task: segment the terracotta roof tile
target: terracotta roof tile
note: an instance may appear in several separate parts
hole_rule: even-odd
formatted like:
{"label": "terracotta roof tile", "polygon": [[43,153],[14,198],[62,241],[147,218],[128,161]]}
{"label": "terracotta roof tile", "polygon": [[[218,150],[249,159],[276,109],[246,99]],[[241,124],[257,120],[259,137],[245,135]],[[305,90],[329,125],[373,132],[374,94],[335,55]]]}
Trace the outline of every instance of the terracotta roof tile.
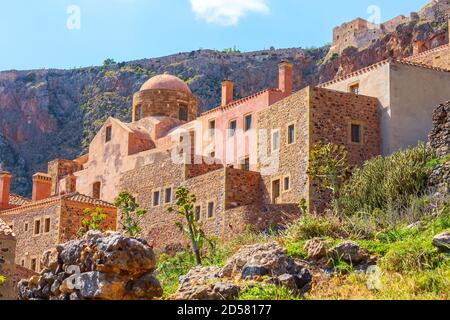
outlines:
{"label": "terracotta roof tile", "polygon": [[10,205],[15,207],[18,206],[22,206],[24,205],[32,202],[31,199],[26,198],[22,196],[12,193],[10,193],[10,198],[9,203]]}
{"label": "terracotta roof tile", "polygon": [[15,239],[15,235],[9,226],[1,219],[0,220],[0,239],[5,240],[13,240]]}

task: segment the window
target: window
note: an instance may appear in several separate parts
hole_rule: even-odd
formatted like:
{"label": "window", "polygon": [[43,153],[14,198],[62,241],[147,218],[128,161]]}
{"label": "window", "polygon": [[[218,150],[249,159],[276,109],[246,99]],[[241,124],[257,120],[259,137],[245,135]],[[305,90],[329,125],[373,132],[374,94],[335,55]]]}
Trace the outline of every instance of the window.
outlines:
{"label": "window", "polygon": [[44,233],[49,233],[50,231],[51,222],[50,218],[46,218],[44,222]]}
{"label": "window", "polygon": [[159,191],[154,191],[153,194],[153,200],[152,198],[153,207],[155,207],[159,206],[160,202],[160,191],[158,190]]}
{"label": "window", "polygon": [[279,132],[278,130],[274,130],[272,133],[272,145],[271,143],[272,148],[272,152],[274,151],[278,151],[280,147],[279,142]]}
{"label": "window", "polygon": [[179,112],[179,119],[182,121],[188,121],[188,110],[187,106],[183,105],[181,107],[180,105]]}
{"label": "window", "polygon": [[280,203],[281,189],[281,184],[279,179],[272,181],[272,202],[273,204],[277,204]]}
{"label": "window", "polygon": [[31,261],[30,265],[30,269],[35,272],[37,271],[37,260],[36,258],[32,258]]}
{"label": "window", "polygon": [[284,178],[284,191],[289,191],[290,189],[290,178],[291,177],[287,176],[285,177]]}
{"label": "window", "polygon": [[296,125],[292,124],[288,126],[287,139],[288,140],[287,142],[289,145],[295,143],[295,126]]}
{"label": "window", "polygon": [[25,261],[23,258],[21,261],[21,266],[24,267],[25,267]]}
{"label": "window", "polygon": [[14,226],[12,225],[7,226],[12,230],[10,231],[14,231]]}
{"label": "window", "polygon": [[141,120],[143,115],[142,112],[142,107],[141,105],[137,105],[135,111],[135,117],[136,121]]}
{"label": "window", "polygon": [[29,224],[27,223],[25,223],[24,227],[24,231],[27,232],[28,232],[29,228]]}
{"label": "window", "polygon": [[167,204],[172,202],[172,188],[166,188],[165,191],[165,203]]}
{"label": "window", "polygon": [[209,122],[209,126],[208,130],[209,129],[208,133],[211,138],[215,136],[216,122],[215,120],[210,120]]}
{"label": "window", "polygon": [[215,158],[216,154],[215,155],[215,151],[213,151],[210,153],[210,157],[213,158]]}
{"label": "window", "polygon": [[249,131],[252,127],[252,115],[250,114],[251,115],[246,115],[244,119],[244,129],[245,131]]}
{"label": "window", "polygon": [[208,218],[213,218],[214,216],[215,205],[214,202],[209,202],[208,205]]}
{"label": "window", "polygon": [[35,220],[34,223],[34,235],[39,235],[40,233],[41,225],[41,221],[39,220]]}
{"label": "window", "polygon": [[237,128],[237,122],[236,120],[232,120],[231,122],[230,120],[229,127],[229,136],[231,137],[235,136]]}
{"label": "window", "polygon": [[357,94],[357,96],[360,92],[360,87],[359,83],[355,83],[357,84],[350,85],[349,88],[349,92],[352,93]]}
{"label": "window", "polygon": [[250,171],[250,159],[251,158],[247,157],[242,160],[242,162],[241,169],[246,171]]}
{"label": "window", "polygon": [[96,199],[100,199],[101,191],[101,182],[95,182],[93,185],[92,197]]}
{"label": "window", "polygon": [[108,126],[107,128],[106,126],[106,136],[105,141],[107,142],[111,141],[112,137],[112,126]]}
{"label": "window", "polygon": [[196,221],[201,221],[201,206],[196,206],[195,209],[195,217]]}
{"label": "window", "polygon": [[364,141],[363,140],[362,126],[358,124],[351,124],[351,142],[354,143],[360,144]]}

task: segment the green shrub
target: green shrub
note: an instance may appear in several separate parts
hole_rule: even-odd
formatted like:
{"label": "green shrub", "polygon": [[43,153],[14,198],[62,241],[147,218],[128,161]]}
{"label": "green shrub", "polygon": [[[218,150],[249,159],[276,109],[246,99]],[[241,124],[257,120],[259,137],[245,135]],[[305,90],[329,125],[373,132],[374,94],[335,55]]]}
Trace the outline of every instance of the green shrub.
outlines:
{"label": "green shrub", "polygon": [[443,262],[443,255],[438,252],[436,248],[433,247],[432,240],[426,237],[419,237],[392,244],[389,250],[381,261],[382,268],[388,271],[403,273],[407,273],[413,271],[433,270],[439,267]]}
{"label": "green shrub", "polygon": [[378,157],[368,161],[362,168],[357,169],[349,180],[344,184],[339,201],[340,206],[344,213],[350,215],[362,212],[372,213],[375,209],[379,209],[389,213],[407,208],[410,204],[412,199],[419,197],[425,192],[425,184],[427,177],[430,172],[429,162],[435,158],[434,152],[428,149],[423,144],[418,147],[397,152],[387,158]]}
{"label": "green shrub", "polygon": [[342,228],[341,222],[337,216],[330,213],[322,216],[318,215],[305,214],[297,220],[290,225],[286,232],[286,238],[291,242],[298,242],[304,240],[308,240],[317,237],[331,237],[336,238],[344,236],[344,232]]}
{"label": "green shrub", "polygon": [[179,253],[173,257],[171,257],[166,254],[162,254],[159,259],[157,270],[157,277],[161,284],[164,290],[164,295],[168,296],[176,292],[178,288],[179,284],[179,277],[187,274],[191,269],[197,265],[195,257],[190,251],[185,251]]}
{"label": "green shrub", "polygon": [[6,281],[6,277],[5,277],[1,275],[0,276],[0,286],[4,284]]}
{"label": "green shrub", "polygon": [[283,287],[278,287],[274,285],[264,285],[260,284],[255,286],[249,287],[242,291],[239,296],[238,300],[301,300],[300,298],[287,289]]}

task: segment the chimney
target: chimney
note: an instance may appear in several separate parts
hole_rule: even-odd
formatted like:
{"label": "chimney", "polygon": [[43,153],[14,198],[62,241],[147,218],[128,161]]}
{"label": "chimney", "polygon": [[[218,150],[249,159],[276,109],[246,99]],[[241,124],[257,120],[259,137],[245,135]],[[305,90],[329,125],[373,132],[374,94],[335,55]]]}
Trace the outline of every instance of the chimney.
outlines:
{"label": "chimney", "polygon": [[4,171],[0,171],[0,209],[4,209],[9,207],[10,192],[10,188],[11,174],[8,172]]}
{"label": "chimney", "polygon": [[233,102],[234,90],[234,85],[233,81],[229,80],[224,80],[222,83],[222,101],[221,105],[223,106],[227,105],[232,102]]}
{"label": "chimney", "polygon": [[33,177],[33,182],[32,199],[33,201],[37,201],[49,198],[51,196],[52,182],[52,177],[49,175],[45,173],[36,173]]}
{"label": "chimney", "polygon": [[292,94],[293,88],[293,69],[294,65],[291,63],[287,61],[282,61],[279,65],[279,90],[288,95]]}

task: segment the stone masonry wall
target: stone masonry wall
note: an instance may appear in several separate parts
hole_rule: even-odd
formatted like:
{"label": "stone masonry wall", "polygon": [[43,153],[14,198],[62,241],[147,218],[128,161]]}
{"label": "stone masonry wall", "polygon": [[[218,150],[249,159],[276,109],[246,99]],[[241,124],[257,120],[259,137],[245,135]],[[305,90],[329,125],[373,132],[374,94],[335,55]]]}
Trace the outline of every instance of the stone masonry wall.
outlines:
{"label": "stone masonry wall", "polygon": [[[88,204],[74,201],[66,200],[62,200],[61,207],[60,222],[59,239],[59,243],[64,243],[73,240],[77,239],[77,233],[80,228],[82,219],[84,218],[84,210],[88,208],[92,210],[96,210],[96,206],[93,204]],[[102,224],[102,229],[110,231],[115,231],[117,227],[117,208],[108,208],[102,207],[103,212],[107,214],[107,218]]]}
{"label": "stone masonry wall", "polygon": [[[309,192],[309,184],[307,175],[309,151],[309,102],[310,88],[308,87],[300,91],[260,112],[258,116],[258,130],[266,130],[266,135],[259,133],[258,144],[259,161],[258,168],[261,173],[263,186],[262,193],[263,203],[269,204],[273,202],[271,197],[273,181],[279,180],[281,185],[281,195],[277,203],[298,203],[303,198],[307,199]],[[279,130],[280,151],[271,153],[271,137],[273,130]],[[293,124],[295,128],[295,140],[293,144],[288,144],[287,137],[288,127]],[[284,178],[289,178],[290,182],[290,188],[285,191],[283,184]]]}
{"label": "stone masonry wall", "polygon": [[449,156],[450,152],[450,101],[440,105],[433,114],[433,129],[429,137],[430,146],[437,152],[440,157],[446,160],[446,162],[436,167],[430,177],[429,182],[429,186],[436,191],[446,193],[450,193],[450,160]]}
{"label": "stone masonry wall", "polygon": [[15,283],[16,285],[15,276],[15,261],[16,239],[12,231],[5,222],[0,219],[0,275],[5,276],[7,280],[0,288],[0,300],[10,300],[15,298]]}
{"label": "stone masonry wall", "polygon": [[[16,259],[16,263],[21,266],[32,269],[32,260],[35,260],[35,268],[33,271],[40,271],[40,258],[45,251],[53,247],[58,243],[58,239],[60,219],[61,202],[58,200],[50,200],[45,203],[35,206],[27,206],[26,214],[23,208],[12,210],[2,213],[1,217],[8,225],[12,225],[15,231],[17,240]],[[50,225],[49,232],[45,232],[45,219],[50,219]],[[36,221],[40,222],[39,228],[35,230],[35,226]]]}
{"label": "stone masonry wall", "polygon": [[170,90],[146,90],[137,92],[134,96],[133,105],[133,122],[135,119],[137,106],[141,106],[142,110],[142,118],[153,116],[166,116],[179,119],[179,109],[182,104],[188,107],[188,121],[192,121],[196,119],[198,111],[197,109],[198,105],[197,99],[191,94]]}
{"label": "stone masonry wall", "polygon": [[437,67],[450,70],[450,46],[449,44],[433,49],[424,52],[411,57],[404,59],[416,63],[428,65],[433,67]]}
{"label": "stone masonry wall", "polygon": [[[380,120],[379,117],[379,103],[376,98],[348,93],[339,92],[326,89],[314,88],[311,93],[311,141],[312,145],[319,143],[331,143],[345,146],[349,156],[350,165],[355,166],[360,166],[366,161],[381,154]],[[318,190],[317,183],[314,182],[312,186],[311,198],[313,209],[319,212],[324,210],[324,204],[327,200],[326,191],[325,193]],[[362,143],[355,143],[351,142],[351,124],[361,125],[362,129]]]}
{"label": "stone masonry wall", "polygon": [[261,202],[262,188],[262,181],[260,173],[230,168],[226,168],[225,195],[226,195],[225,204],[225,209],[233,208],[237,207]]}

